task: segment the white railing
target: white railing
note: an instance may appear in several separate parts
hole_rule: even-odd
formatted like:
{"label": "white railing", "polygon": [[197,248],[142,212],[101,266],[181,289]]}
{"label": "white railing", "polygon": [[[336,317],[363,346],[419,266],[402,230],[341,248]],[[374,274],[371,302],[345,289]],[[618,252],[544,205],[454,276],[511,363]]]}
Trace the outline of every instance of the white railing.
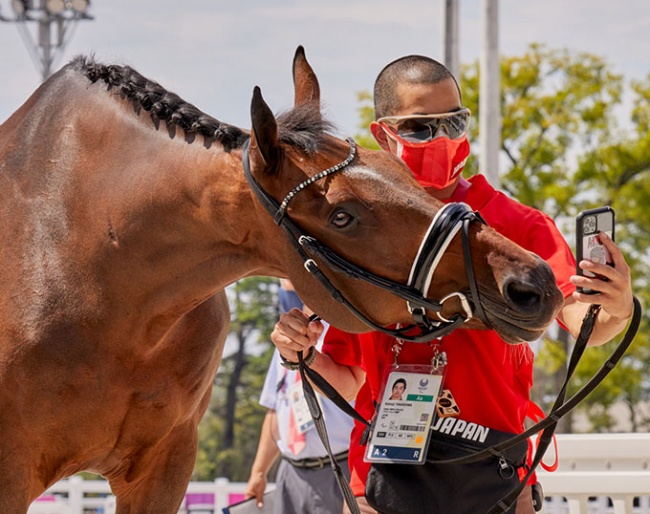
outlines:
{"label": "white railing", "polygon": [[[67,479],[59,481],[47,490],[39,499],[32,503],[27,514],[86,514],[90,512],[97,514],[115,514],[115,499],[106,480],[85,480],[78,476],[74,476]],[[243,499],[247,483],[235,483],[223,478],[219,478],[212,482],[190,482],[179,514],[221,514],[222,509]]]}
{"label": "white railing", "polygon": [[[546,496],[544,514],[650,514],[650,434],[558,434],[557,439],[560,460],[558,470],[552,473],[540,470],[538,475]],[[92,512],[99,514],[115,514],[115,499],[111,494],[107,482],[99,480],[85,480],[75,476],[57,483],[30,507],[29,514],[81,514]],[[184,514],[221,514],[223,508],[242,499],[246,484],[229,482],[221,477],[213,482],[191,482],[180,512]],[[553,462],[553,452],[550,448],[544,461]]]}
{"label": "white railing", "polygon": [[[626,433],[617,434],[558,434],[556,438],[558,446],[559,464],[557,471],[550,473],[541,471],[537,474],[546,496],[545,514],[650,514],[650,434]],[[550,448],[545,459],[549,464],[553,462],[553,452]]]}

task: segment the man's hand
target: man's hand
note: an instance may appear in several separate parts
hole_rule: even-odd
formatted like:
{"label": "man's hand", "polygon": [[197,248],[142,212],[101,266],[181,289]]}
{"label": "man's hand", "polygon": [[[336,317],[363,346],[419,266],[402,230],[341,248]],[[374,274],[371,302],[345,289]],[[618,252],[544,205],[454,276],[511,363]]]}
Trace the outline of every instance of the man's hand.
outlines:
{"label": "man's hand", "polygon": [[[600,304],[603,310],[613,319],[626,320],[632,316],[633,296],[631,285],[630,269],[621,251],[606,233],[602,232],[597,235],[601,242],[608,249],[613,261],[613,266],[602,263],[596,263],[585,259],[578,264],[581,269],[594,273],[597,277],[588,277],[575,275],[571,277],[571,283],[577,286],[594,290],[600,294],[586,294],[575,291],[572,296],[579,302],[594,304]],[[608,280],[602,280],[598,276],[603,277]]]}
{"label": "man's hand", "polygon": [[577,286],[589,288],[600,294],[588,294],[573,292],[572,296],[565,298],[565,304],[557,317],[567,327],[574,338],[578,337],[583,319],[590,304],[600,304],[602,308],[598,316],[588,344],[596,346],[606,343],[622,332],[631,316],[633,311],[633,296],[631,284],[630,270],[621,251],[607,235],[601,232],[599,236],[601,242],[608,250],[612,258],[613,266],[584,260],[579,263],[580,268],[605,278],[606,280],[596,277],[587,277],[576,275],[570,276],[571,283]]}
{"label": "man's hand", "polygon": [[263,506],[263,498],[267,483],[266,475],[262,472],[252,471],[248,481],[245,493],[244,492],[245,499],[256,498],[257,502],[257,506],[260,510]]}
{"label": "man's hand", "polygon": [[287,360],[293,362],[298,362],[297,352],[302,351],[305,356],[310,347],[315,346],[323,330],[323,324],[319,321],[309,321],[309,317],[305,313],[295,308],[290,311],[281,315],[279,321],[277,322],[271,335],[271,340],[283,357]]}

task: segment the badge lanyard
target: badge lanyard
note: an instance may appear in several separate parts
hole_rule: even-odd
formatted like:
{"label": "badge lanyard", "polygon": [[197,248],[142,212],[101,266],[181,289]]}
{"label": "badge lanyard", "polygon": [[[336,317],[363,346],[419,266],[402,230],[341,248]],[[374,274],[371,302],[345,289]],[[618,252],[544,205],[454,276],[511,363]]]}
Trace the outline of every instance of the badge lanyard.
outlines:
{"label": "badge lanyard", "polygon": [[432,423],[435,417],[447,360],[446,353],[439,350],[439,344],[434,345],[432,358],[430,364],[399,364],[399,357],[403,344],[403,340],[397,339],[392,348],[394,355],[394,362],[387,372],[384,380],[380,403],[374,421],[364,460],[368,462],[421,464],[425,463]]}

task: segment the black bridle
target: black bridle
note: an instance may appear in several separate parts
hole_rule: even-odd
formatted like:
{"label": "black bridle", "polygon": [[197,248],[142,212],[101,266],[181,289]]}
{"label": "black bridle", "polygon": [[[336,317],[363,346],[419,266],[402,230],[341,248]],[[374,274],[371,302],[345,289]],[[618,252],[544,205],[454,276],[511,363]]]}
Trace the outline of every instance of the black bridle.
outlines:
{"label": "black bridle", "polygon": [[[286,234],[303,261],[305,267],[330,293],[333,299],[341,303],[361,320],[374,329],[410,342],[425,342],[446,335],[476,315],[485,325],[490,326],[481,305],[471,257],[469,242],[469,224],[476,220],[485,223],[481,216],[464,203],[447,203],[435,216],[421,244],[412,266],[407,285],[377,275],[347,260],[313,237],[305,234],[288,216],[286,210],[291,199],[306,187],[323,178],[342,170],[354,161],[356,153],[356,143],[351,139],[346,139],[350,145],[350,153],[346,159],[302,182],[286,195],[280,204],[266,192],[251,174],[249,152],[250,139],[244,144],[242,161],[245,177],[260,202]],[[351,278],[360,279],[385,290],[405,300],[416,324],[391,329],[381,326],[370,319],[345,298],[320,269],[309,253],[326,261],[329,267],[344,273]],[[451,241],[460,230],[462,235],[463,253],[472,303],[463,292],[455,292],[439,300],[425,298],[435,270]],[[447,319],[440,315],[445,302],[454,297],[458,298],[463,310]],[[427,310],[435,312],[438,319],[429,319]],[[419,333],[412,333],[417,326]]]}

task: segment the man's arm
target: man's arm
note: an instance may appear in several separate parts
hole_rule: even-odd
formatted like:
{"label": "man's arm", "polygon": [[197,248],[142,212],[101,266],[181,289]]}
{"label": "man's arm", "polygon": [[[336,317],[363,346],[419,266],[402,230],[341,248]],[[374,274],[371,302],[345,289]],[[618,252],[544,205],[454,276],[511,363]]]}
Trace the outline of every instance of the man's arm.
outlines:
{"label": "man's arm", "polygon": [[334,361],[331,356],[318,352],[315,360],[311,367],[327,380],[348,402],[354,400],[358,392],[365,380],[365,373],[361,367],[357,366],[348,366],[340,364]]}
{"label": "man's arm", "polygon": [[263,507],[263,497],[267,484],[267,477],[269,470],[280,453],[273,437],[273,428],[277,423],[276,411],[269,409],[266,414],[262,427],[256,455],[254,462],[251,468],[251,473],[247,485],[245,493],[245,499],[256,498],[258,507]]}
{"label": "man's arm", "polygon": [[633,295],[631,285],[630,269],[621,251],[605,233],[600,233],[599,237],[612,256],[614,266],[596,263],[586,260],[580,261],[579,266],[583,269],[604,277],[608,280],[575,275],[571,277],[571,283],[578,286],[594,289],[601,294],[591,295],[575,292],[565,300],[565,304],[557,318],[566,326],[573,337],[577,339],[584,316],[591,304],[600,304],[602,308],[599,314],[589,341],[589,345],[601,345],[609,341],[624,330],[632,314],[633,304]]}
{"label": "man's arm", "polygon": [[[305,313],[297,309],[293,309],[289,312],[281,315],[271,335],[271,340],[285,359],[292,362],[298,362],[297,352],[302,350],[305,357],[310,348],[315,346],[323,330],[323,324],[319,321],[310,321]],[[365,373],[361,367],[344,365],[333,360],[331,356],[314,349],[316,353],[315,359],[310,367],[322,376],[348,401],[354,399],[365,380]]]}

